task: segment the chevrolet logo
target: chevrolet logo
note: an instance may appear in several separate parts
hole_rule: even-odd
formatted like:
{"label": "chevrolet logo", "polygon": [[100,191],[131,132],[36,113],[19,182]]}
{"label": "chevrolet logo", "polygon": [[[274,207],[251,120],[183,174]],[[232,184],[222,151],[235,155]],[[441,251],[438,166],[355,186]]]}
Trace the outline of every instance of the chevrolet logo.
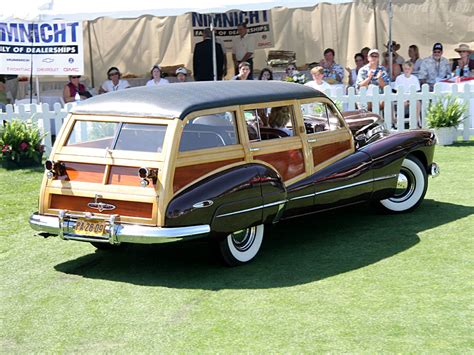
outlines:
{"label": "chevrolet logo", "polygon": [[102,196],[96,194],[95,197],[94,202],[91,202],[87,204],[89,208],[96,209],[100,212],[113,210],[117,207],[116,206],[111,204],[100,202],[97,201],[101,198],[102,198]]}

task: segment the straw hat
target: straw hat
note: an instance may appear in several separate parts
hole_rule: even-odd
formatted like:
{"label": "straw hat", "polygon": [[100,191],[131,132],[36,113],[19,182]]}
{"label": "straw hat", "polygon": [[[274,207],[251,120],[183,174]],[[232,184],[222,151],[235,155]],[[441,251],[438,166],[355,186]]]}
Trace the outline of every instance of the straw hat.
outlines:
{"label": "straw hat", "polygon": [[[397,43],[398,42],[392,40],[392,51],[396,52],[397,51],[401,48],[401,45]],[[386,43],[388,44],[384,45],[388,50],[389,48],[390,42],[388,42]]]}
{"label": "straw hat", "polygon": [[473,51],[470,48],[470,46],[466,44],[460,44],[458,48],[454,49],[457,53],[458,52],[466,51],[470,53]]}

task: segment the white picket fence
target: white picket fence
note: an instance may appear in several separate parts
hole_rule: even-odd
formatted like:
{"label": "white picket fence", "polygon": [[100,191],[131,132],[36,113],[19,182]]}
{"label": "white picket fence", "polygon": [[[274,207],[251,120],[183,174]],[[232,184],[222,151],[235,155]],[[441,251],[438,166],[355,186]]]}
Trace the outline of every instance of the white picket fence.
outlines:
{"label": "white picket fence", "polygon": [[[474,85],[462,85],[461,92],[457,84],[453,84],[448,91],[442,89],[442,85],[436,84],[433,92],[429,92],[429,87],[425,84],[420,92],[416,92],[414,86],[409,93],[392,93],[391,88],[386,86],[383,94],[379,93],[377,88],[363,89],[358,93],[351,87],[346,95],[340,87],[334,93],[326,92],[333,100],[342,104],[344,110],[353,110],[372,102],[373,112],[380,113],[379,104],[384,101],[384,123],[389,130],[392,125],[392,118],[397,116],[397,131],[407,130],[404,125],[408,119],[408,129],[417,129],[417,116],[416,102],[420,100],[421,104],[422,127],[426,127],[425,117],[427,109],[431,101],[440,96],[450,94],[468,103],[468,107],[471,117],[466,117],[458,132],[462,135],[464,140],[468,140],[470,135],[474,135]],[[51,111],[49,104],[36,104],[6,105],[6,112],[0,112],[0,119],[8,121],[14,119],[27,120],[32,119],[44,132],[48,132],[44,140],[46,153],[48,156],[52,148],[52,137],[57,135],[68,112],[76,104],[66,104],[64,108],[57,102]],[[404,101],[409,101],[409,118],[405,119]],[[396,105],[397,109],[393,110]]]}
{"label": "white picket fence", "polygon": [[[417,129],[417,102],[419,102],[421,109],[421,119],[422,127],[426,129],[426,112],[431,102],[437,98],[447,95],[451,95],[458,98],[467,104],[468,110],[467,114],[457,132],[462,135],[464,140],[468,140],[470,136],[474,134],[474,84],[451,84],[446,91],[446,84],[442,83],[436,83],[433,91],[429,91],[429,85],[423,84],[419,93],[413,85],[407,93],[401,92],[393,93],[391,86],[386,86],[383,93],[379,93],[378,87],[362,88],[359,93],[356,93],[354,88],[350,87],[346,95],[341,88],[337,88],[334,93],[327,90],[325,93],[335,101],[341,103],[344,111],[350,111],[362,107],[366,107],[368,103],[372,103],[372,111],[380,115],[380,103],[384,101],[384,108],[382,113],[384,118],[384,123],[387,129],[392,128],[392,122],[396,122],[396,131],[402,131],[406,130],[406,123],[409,129]],[[409,115],[405,118],[405,111],[404,102],[409,101]]]}

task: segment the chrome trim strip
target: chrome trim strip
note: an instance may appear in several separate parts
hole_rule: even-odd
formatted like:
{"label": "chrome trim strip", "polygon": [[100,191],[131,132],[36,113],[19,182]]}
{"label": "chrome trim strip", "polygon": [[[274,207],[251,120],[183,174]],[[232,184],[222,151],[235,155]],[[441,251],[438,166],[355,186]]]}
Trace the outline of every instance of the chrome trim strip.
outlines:
{"label": "chrome trim strip", "polygon": [[335,191],[353,187],[366,184],[369,183],[388,179],[395,178],[399,175],[397,174],[394,174],[386,176],[362,181],[355,183],[350,184],[329,189],[301,196],[294,197],[290,199],[290,201],[302,199],[312,197],[323,194]]}
{"label": "chrome trim strip", "polygon": [[314,193],[310,194],[301,196],[294,197],[290,199],[290,201],[302,199],[312,197],[316,196],[315,195]]}
{"label": "chrome trim strip", "polygon": [[99,238],[75,235],[73,232],[75,227],[76,221],[70,218],[67,214],[63,217],[61,230],[60,225],[60,218],[56,216],[45,216],[36,213],[30,216],[29,222],[32,229],[37,231],[49,233],[53,235],[62,235],[63,239],[68,239],[100,242],[105,240],[112,244],[117,244],[122,242],[126,242],[150,244],[182,239],[188,239],[191,237],[203,236],[209,233],[211,229],[209,225],[199,225],[183,227],[158,227],[122,224],[115,224],[115,216],[109,218],[110,226],[108,229],[109,235]]}
{"label": "chrome trim strip", "polygon": [[285,203],[289,200],[282,200],[278,201],[266,204],[259,206],[254,207],[242,210],[240,210],[223,214],[216,216],[216,218],[224,217],[232,215],[239,214],[256,210],[277,205],[280,205]]}

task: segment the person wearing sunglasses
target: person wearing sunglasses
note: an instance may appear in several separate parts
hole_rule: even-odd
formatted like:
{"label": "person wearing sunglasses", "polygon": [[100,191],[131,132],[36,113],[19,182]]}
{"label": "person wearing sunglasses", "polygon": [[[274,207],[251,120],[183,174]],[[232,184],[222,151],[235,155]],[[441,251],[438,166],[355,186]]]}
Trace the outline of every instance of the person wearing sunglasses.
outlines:
{"label": "person wearing sunglasses", "polygon": [[125,89],[130,87],[130,85],[128,81],[123,79],[121,79],[121,74],[118,68],[116,67],[111,67],[107,72],[107,74],[108,80],[104,81],[99,90],[99,94],[116,91]]}
{"label": "person wearing sunglasses", "polygon": [[64,86],[63,93],[63,99],[65,103],[71,102],[75,102],[76,93],[78,93],[80,97],[81,101],[91,97],[92,96],[86,88],[84,84],[80,83],[81,75],[69,75],[69,82]]}
{"label": "person wearing sunglasses", "polygon": [[430,86],[431,91],[434,85],[434,84],[442,79],[446,78],[451,72],[451,68],[448,59],[442,56],[443,52],[443,47],[441,43],[435,43],[433,46],[432,56],[423,59],[418,76],[421,84],[428,83]]}
{"label": "person wearing sunglasses", "polygon": [[463,73],[463,69],[466,65],[468,67],[470,71],[474,70],[474,59],[470,59],[470,56],[472,52],[469,45],[465,44],[460,44],[458,48],[454,49],[457,53],[459,53],[460,58],[453,61],[452,69],[453,73],[459,65],[459,67],[461,72],[461,76]]}

